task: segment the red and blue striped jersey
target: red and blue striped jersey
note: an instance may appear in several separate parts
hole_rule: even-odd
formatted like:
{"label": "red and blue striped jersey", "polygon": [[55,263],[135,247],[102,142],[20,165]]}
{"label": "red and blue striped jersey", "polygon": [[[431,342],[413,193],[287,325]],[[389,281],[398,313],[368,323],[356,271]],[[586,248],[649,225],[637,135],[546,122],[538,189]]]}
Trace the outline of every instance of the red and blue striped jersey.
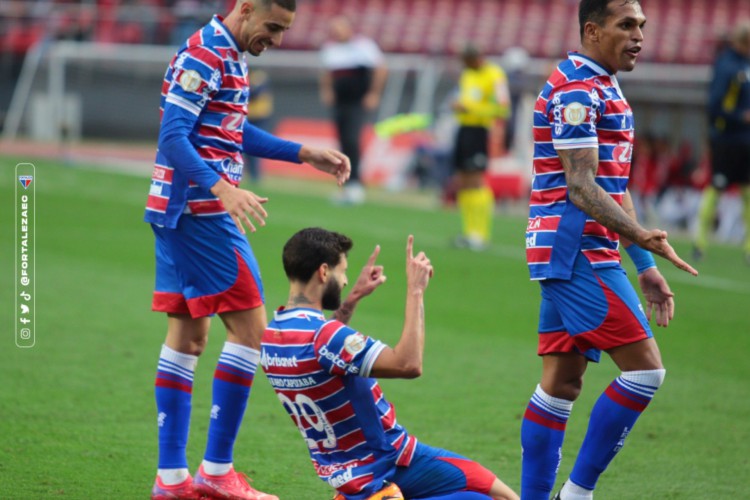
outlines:
{"label": "red and blue striped jersey", "polygon": [[[196,117],[196,123],[189,137],[190,143],[207,166],[233,185],[238,185],[242,174],[243,129],[249,92],[245,59],[234,38],[219,16],[215,16],[209,23],[190,37],[181,47],[170,63],[163,80],[159,113],[163,116],[166,105],[173,105]],[[163,152],[157,151],[145,216],[146,221],[173,228],[183,212],[199,216],[209,216],[227,213],[219,200],[207,187],[200,185],[170,164]],[[161,121],[162,129],[170,125]]]}
{"label": "red and blue striped jersey", "polygon": [[585,148],[598,148],[599,161],[595,181],[620,205],[628,185],[633,144],[634,124],[632,111],[621,91],[615,75],[610,74],[593,60],[577,53],[569,53],[569,57],[558,66],[546,83],[536,102],[533,123],[534,150],[533,175],[528,224],[526,232],[526,253],[531,279],[540,280],[549,278],[570,279],[576,256],[581,251],[594,267],[608,267],[620,264],[619,235],[600,224],[578,208],[569,200],[565,174],[557,150]]}
{"label": "red and blue striped jersey", "polygon": [[319,477],[337,490],[354,498],[366,494],[374,485],[379,489],[395,470],[395,466],[406,466],[410,464],[417,440],[397,423],[394,406],[385,399],[378,382],[368,376],[375,361],[385,347],[383,343],[366,336],[336,320],[326,320],[321,312],[312,308],[278,309],[262,338],[261,363],[267,376],[283,405],[306,441],[313,464]]}

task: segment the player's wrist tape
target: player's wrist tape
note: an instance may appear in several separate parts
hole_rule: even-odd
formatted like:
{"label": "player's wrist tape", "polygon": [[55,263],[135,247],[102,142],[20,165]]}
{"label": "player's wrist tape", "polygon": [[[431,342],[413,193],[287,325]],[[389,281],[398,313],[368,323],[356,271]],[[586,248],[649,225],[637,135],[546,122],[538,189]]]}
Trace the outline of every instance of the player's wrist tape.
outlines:
{"label": "player's wrist tape", "polygon": [[646,271],[648,269],[656,267],[655,260],[651,252],[643,249],[635,244],[631,244],[626,250],[635,266],[639,275]]}

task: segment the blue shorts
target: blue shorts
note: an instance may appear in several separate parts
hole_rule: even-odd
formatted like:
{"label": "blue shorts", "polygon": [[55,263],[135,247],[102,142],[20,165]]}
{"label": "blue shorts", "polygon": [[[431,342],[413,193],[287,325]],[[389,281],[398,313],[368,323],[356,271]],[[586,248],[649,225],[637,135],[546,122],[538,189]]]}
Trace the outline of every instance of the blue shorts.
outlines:
{"label": "blue shorts", "polygon": [[155,237],[156,279],[152,305],[154,311],[178,314],[189,314],[194,318],[225,312],[251,309],[264,304],[263,288],[258,265],[247,239],[239,231],[229,215],[214,217],[202,217],[182,215],[175,230],[151,224]]}
{"label": "blue shorts", "polygon": [[406,499],[416,499],[441,495],[445,495],[461,491],[474,491],[479,493],[488,494],[496,478],[495,474],[477,463],[452,452],[422,444],[418,442],[410,465],[406,467],[397,466],[395,473],[391,479],[401,489]]}
{"label": "blue shorts", "polygon": [[540,281],[542,298],[540,310],[538,354],[579,352],[592,361],[599,362],[601,351],[647,339],[653,336],[638,296],[621,266],[594,269],[584,255],[579,254],[575,262],[571,280],[548,279]]}

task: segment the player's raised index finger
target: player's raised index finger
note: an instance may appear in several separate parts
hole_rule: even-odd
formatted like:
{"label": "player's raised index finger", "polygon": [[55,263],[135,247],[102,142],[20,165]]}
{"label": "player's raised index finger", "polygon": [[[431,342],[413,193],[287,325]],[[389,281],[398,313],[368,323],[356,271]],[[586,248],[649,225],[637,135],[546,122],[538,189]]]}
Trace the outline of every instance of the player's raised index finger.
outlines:
{"label": "player's raised index finger", "polygon": [[369,266],[373,266],[375,263],[378,256],[380,252],[380,245],[376,245],[371,255],[368,259],[367,264]]}
{"label": "player's raised index finger", "polygon": [[407,239],[407,244],[406,248],[407,252],[407,257],[409,260],[413,259],[413,242],[414,238],[413,235],[409,235]]}

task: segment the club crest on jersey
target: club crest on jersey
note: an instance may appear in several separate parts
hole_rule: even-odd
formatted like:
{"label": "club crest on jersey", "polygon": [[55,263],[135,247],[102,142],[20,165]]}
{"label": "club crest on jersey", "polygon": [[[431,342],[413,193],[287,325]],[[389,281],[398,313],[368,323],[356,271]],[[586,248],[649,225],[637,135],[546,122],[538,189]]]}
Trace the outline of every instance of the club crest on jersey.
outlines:
{"label": "club crest on jersey", "polygon": [[33,180],[33,176],[27,175],[22,175],[18,177],[19,181],[25,190],[26,189],[27,189],[32,182]]}
{"label": "club crest on jersey", "polygon": [[362,351],[365,347],[366,343],[364,336],[360,333],[356,333],[348,336],[344,341],[344,348],[347,352],[353,356],[357,354]]}
{"label": "club crest on jersey", "polygon": [[583,104],[577,102],[573,102],[566,106],[563,113],[565,118],[566,123],[570,125],[579,125],[585,121],[587,115],[586,108]]}
{"label": "club crest on jersey", "polygon": [[187,92],[193,92],[197,90],[200,86],[202,80],[199,73],[194,70],[185,70],[180,76],[178,81],[181,87]]}

